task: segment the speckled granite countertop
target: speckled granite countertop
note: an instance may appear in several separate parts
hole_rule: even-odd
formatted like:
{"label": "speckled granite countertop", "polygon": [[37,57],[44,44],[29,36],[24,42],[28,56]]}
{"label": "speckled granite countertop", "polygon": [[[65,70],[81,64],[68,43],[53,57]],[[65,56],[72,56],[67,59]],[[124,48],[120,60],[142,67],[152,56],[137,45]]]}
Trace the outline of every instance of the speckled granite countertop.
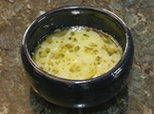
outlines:
{"label": "speckled granite countertop", "polygon": [[[154,61],[154,0],[0,0],[0,114],[79,114],[115,114],[119,114],[123,113],[128,114],[150,114],[154,113]],[[38,16],[46,11],[60,6],[69,5],[82,5],[94,6],[100,8],[104,8],[108,9],[112,11],[122,18],[130,28],[133,35],[135,47],[135,52],[133,68],[130,74],[132,78],[129,86],[122,91],[118,96],[107,103],[103,104],[98,107],[87,109],[81,111],[59,107],[48,103],[43,99],[31,90],[29,82],[26,77],[26,73],[23,67],[20,56],[20,49],[22,37],[25,30],[32,21]]]}

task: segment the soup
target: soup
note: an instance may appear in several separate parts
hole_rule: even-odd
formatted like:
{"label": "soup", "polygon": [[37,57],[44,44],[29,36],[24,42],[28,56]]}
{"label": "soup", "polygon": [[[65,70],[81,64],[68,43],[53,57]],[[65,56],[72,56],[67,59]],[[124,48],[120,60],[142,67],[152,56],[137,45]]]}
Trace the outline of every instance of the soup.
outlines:
{"label": "soup", "polygon": [[33,56],[33,58],[35,62],[38,66],[39,67],[48,73],[55,76],[66,79],[75,80],[82,80],[89,79],[100,76],[101,75],[107,72],[113,68],[119,61],[121,59],[122,53],[122,49],[119,45],[114,39],[113,41],[113,37],[101,31],[98,31],[90,28],[84,27],[70,27],[72,28],[62,30],[60,31],[56,31],[52,34],[47,37],[43,42],[39,44]]}

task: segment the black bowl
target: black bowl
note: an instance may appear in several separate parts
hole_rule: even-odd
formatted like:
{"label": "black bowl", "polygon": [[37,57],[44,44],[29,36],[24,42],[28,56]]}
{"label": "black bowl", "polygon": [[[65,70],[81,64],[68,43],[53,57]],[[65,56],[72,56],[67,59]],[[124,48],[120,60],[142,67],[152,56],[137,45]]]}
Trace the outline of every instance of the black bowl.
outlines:
{"label": "black bowl", "polygon": [[[48,101],[55,104],[67,107],[82,108],[94,106],[102,103],[107,101],[117,94],[127,83],[128,77],[129,72],[132,65],[133,57],[133,43],[130,31],[126,26],[124,22],[117,16],[111,12],[105,9],[100,10],[95,8],[82,6],[70,6],[68,7],[64,7],[52,10],[44,14],[39,17],[29,26],[24,35],[22,43],[21,54],[24,66],[27,72],[29,73],[28,78],[30,79],[33,89],[37,92]],[[92,79],[86,80],[70,80],[59,78],[49,74],[41,69],[36,65],[32,59],[32,55],[35,49],[39,42],[43,41],[46,36],[53,33],[57,29],[67,28],[73,26],[85,26],[101,30],[113,36],[121,46],[123,50],[123,54],[121,59],[119,63],[112,69],[105,74],[101,76]]]}

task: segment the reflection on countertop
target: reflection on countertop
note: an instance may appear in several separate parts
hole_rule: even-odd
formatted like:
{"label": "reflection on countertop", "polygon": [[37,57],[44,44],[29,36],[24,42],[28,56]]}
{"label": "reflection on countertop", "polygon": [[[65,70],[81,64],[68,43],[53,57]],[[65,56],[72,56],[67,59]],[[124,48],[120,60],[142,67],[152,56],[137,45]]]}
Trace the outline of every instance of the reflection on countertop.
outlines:
{"label": "reflection on countertop", "polygon": [[110,114],[114,112],[114,113],[119,114],[126,112],[128,107],[128,88],[127,87],[123,88],[119,94],[109,101],[105,103],[95,107],[92,107],[84,109],[74,109],[61,107],[50,103],[46,101],[41,97],[32,89],[30,91],[30,103],[31,107],[33,107],[34,112],[36,112],[38,114],[46,113],[55,114],[55,113],[58,114],[96,114],[100,113],[107,114],[105,113]]}

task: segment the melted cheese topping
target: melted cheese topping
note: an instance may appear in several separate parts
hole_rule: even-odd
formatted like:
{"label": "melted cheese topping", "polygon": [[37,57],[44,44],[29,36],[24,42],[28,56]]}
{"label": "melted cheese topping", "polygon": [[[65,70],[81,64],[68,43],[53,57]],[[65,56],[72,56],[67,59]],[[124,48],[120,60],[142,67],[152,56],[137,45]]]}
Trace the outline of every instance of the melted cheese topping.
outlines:
{"label": "melted cheese topping", "polygon": [[72,80],[81,80],[93,78],[101,75],[107,72],[113,68],[119,61],[120,60],[122,55],[122,51],[121,47],[116,44],[113,40],[112,36],[106,34],[102,32],[97,32],[91,29],[84,27],[74,27],[62,31],[58,31],[51,35],[46,38],[46,40],[41,43],[37,48],[35,53],[33,57],[38,66],[50,74],[59,77]]}

